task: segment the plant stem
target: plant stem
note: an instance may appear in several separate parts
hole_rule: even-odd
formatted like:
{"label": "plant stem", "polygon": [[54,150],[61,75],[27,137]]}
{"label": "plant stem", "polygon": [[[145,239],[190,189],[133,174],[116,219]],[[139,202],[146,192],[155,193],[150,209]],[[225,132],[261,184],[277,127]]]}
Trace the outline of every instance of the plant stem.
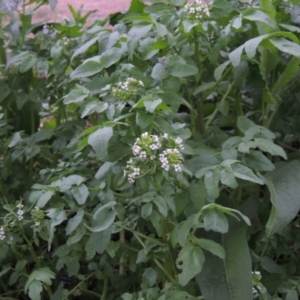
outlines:
{"label": "plant stem", "polygon": [[[38,267],[39,268],[41,268],[41,264],[32,246],[32,245],[28,239],[22,227],[20,225],[19,227],[20,231],[22,236],[26,242],[29,248],[29,250],[33,259]],[[49,286],[45,284],[46,290],[50,299],[50,296],[51,298],[52,292]]]}
{"label": "plant stem", "polygon": [[[197,121],[197,126],[201,135],[205,133],[205,126],[203,108],[203,100],[205,99],[199,99],[196,104],[196,109],[198,116]],[[198,70],[198,73],[199,77],[198,82],[196,79],[196,83],[199,83],[201,82],[202,71],[202,67],[201,65],[199,48],[198,37],[196,30],[194,30],[194,35],[195,55],[195,59]]]}
{"label": "plant stem", "polygon": [[[123,275],[124,274],[125,258],[124,253],[122,253],[120,258],[119,265],[119,275]],[[121,244],[125,244],[125,233],[124,229],[120,231],[120,236],[119,240]]]}
{"label": "plant stem", "polygon": [[[211,123],[214,119],[216,115],[218,112],[218,108],[216,108],[212,114],[210,116],[206,123],[206,128],[208,128]],[[234,80],[229,86],[227,89],[226,93],[223,96],[220,102],[221,103],[226,100],[227,97],[231,91],[234,85]]]}
{"label": "plant stem", "polygon": [[101,300],[105,300],[106,298],[107,293],[108,289],[108,278],[106,277],[104,281],[103,292],[102,290]]}
{"label": "plant stem", "polygon": [[72,293],[73,293],[79,288],[81,284],[88,280],[90,278],[95,275],[96,272],[94,272],[89,275],[83,280],[76,285],[68,294],[69,297]]}

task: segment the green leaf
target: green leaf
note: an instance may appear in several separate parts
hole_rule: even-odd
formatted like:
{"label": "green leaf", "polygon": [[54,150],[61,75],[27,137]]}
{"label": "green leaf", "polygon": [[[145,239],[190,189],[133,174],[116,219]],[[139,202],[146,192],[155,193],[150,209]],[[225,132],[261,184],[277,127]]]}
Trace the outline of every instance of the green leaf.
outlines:
{"label": "green leaf", "polygon": [[70,75],[71,78],[73,79],[80,78],[84,78],[89,77],[98,73],[103,70],[103,64],[100,63],[99,58],[93,58],[85,61],[73,71]]}
{"label": "green leaf", "polygon": [[123,51],[119,48],[113,48],[103,53],[100,58],[100,64],[101,64],[103,68],[107,68],[111,66],[120,60],[122,56]]}
{"label": "green leaf", "polygon": [[103,231],[109,227],[113,222],[117,213],[113,210],[113,206],[116,205],[116,201],[112,201],[100,207],[95,213],[93,217],[93,219],[96,223],[96,227],[91,228],[87,226],[86,227],[93,232],[99,232]]}
{"label": "green leaf", "polygon": [[154,114],[152,114],[146,113],[142,111],[138,111],[136,115],[136,123],[142,130],[146,129],[149,125],[153,123],[155,117]]}
{"label": "green leaf", "polygon": [[189,242],[186,246],[183,247],[179,253],[178,257],[176,261],[177,268],[182,270],[182,272],[178,277],[179,284],[183,286],[187,285],[190,280],[195,277],[195,275],[201,272],[205,258],[203,252],[200,247]]}
{"label": "green leaf", "polygon": [[178,62],[176,62],[168,66],[168,70],[169,74],[175,77],[181,78],[197,74],[198,73],[198,69],[195,67],[194,66]]}
{"label": "green leaf", "polygon": [[168,208],[167,204],[165,200],[162,196],[156,196],[158,197],[154,197],[152,200],[158,208],[159,212],[165,217],[167,217],[168,213]]}
{"label": "green leaf", "polygon": [[300,187],[299,183],[300,177],[300,161],[292,161],[288,163],[283,163],[278,166],[274,171],[266,175],[265,180],[267,186],[270,192],[272,205],[272,209],[266,226],[266,230],[268,237],[278,232],[286,227],[297,215],[300,208],[299,196],[300,194]]}
{"label": "green leaf", "polygon": [[141,211],[141,216],[145,219],[149,217],[151,215],[153,207],[152,203],[147,203],[143,205]]}
{"label": "green leaf", "polygon": [[241,62],[241,56],[245,47],[245,45],[242,45],[240,46],[231,52],[230,52],[228,56],[230,60],[230,61],[234,67],[240,66],[239,65]]}
{"label": "green leaf", "polygon": [[145,100],[144,103],[145,108],[147,112],[152,113],[154,113],[155,109],[162,103],[162,99],[152,99],[154,100],[150,99],[152,100]]}
{"label": "green leaf", "polygon": [[238,184],[235,178],[235,176],[233,170],[232,171],[231,167],[225,167],[220,171],[219,176],[220,174],[220,180],[222,184],[232,188],[234,189],[238,187]]}
{"label": "green leaf", "polygon": [[196,95],[202,92],[210,89],[216,85],[216,82],[207,82],[209,83],[205,83],[198,87],[194,90],[193,95]]}
{"label": "green leaf", "polygon": [[43,208],[45,206],[55,193],[55,191],[53,191],[49,190],[42,194],[42,195],[39,199],[36,205],[37,206],[41,208]]}
{"label": "green leaf", "polygon": [[243,160],[244,164],[257,171],[273,171],[275,168],[271,161],[262,153],[260,151],[250,150],[249,154],[244,155]]}
{"label": "green leaf", "polygon": [[298,58],[300,58],[300,47],[299,45],[284,38],[271,38],[270,41],[276,48],[285,53],[287,53],[294,56]]}
{"label": "green leaf", "polygon": [[207,197],[210,202],[212,202],[219,197],[219,190],[218,186],[219,182],[219,172],[218,168],[214,168],[213,170],[208,170],[210,171],[205,172],[204,179],[205,187],[207,191]]}
{"label": "green leaf", "polygon": [[288,63],[284,70],[274,85],[273,90],[276,91],[274,92],[279,91],[285,87],[299,71],[300,67],[299,68],[300,63],[300,59],[296,57],[292,57]]}
{"label": "green leaf", "polygon": [[37,281],[42,282],[48,285],[50,285],[52,284],[51,279],[53,279],[55,278],[55,274],[47,267],[43,267],[45,268],[40,268],[36,270],[33,271],[28,278],[25,284],[25,288],[24,286],[25,292],[25,294],[33,281]]}
{"label": "green leaf", "polygon": [[214,241],[207,239],[195,239],[198,245],[202,248],[208,251],[222,259],[223,259],[226,257],[226,253],[223,247],[224,246],[222,246]]}
{"label": "green leaf", "polygon": [[79,205],[81,205],[85,204],[86,201],[89,194],[89,191],[86,185],[82,184],[78,186],[74,186],[71,190],[71,192],[73,196]]}
{"label": "green leaf", "polygon": [[166,72],[165,68],[162,64],[158,63],[153,67],[151,75],[151,77],[155,79],[160,80],[164,79],[166,76]]}
{"label": "green leaf", "polygon": [[78,85],[77,84],[77,88],[72,90],[71,92],[64,97],[64,104],[76,103],[80,102],[86,98],[89,94],[89,89],[88,91],[85,87]]}
{"label": "green leaf", "polygon": [[95,37],[91,39],[82,45],[77,49],[75,51],[73,55],[72,56],[71,61],[77,56],[81,54],[83,54],[93,45],[97,42],[98,38],[99,37]]}
{"label": "green leaf", "polygon": [[95,177],[96,179],[101,180],[111,171],[114,165],[114,163],[109,162],[105,162],[99,169],[96,174]]}
{"label": "green leaf", "polygon": [[224,233],[228,232],[228,221],[226,217],[223,213],[219,211],[214,209],[211,209],[206,212],[203,218],[204,223],[204,227],[206,231],[210,231],[210,230],[224,234]]}
{"label": "green leaf", "polygon": [[205,300],[214,300],[218,299],[227,300],[253,300],[252,289],[252,278],[251,271],[252,267],[251,258],[246,236],[247,226],[234,220],[231,220],[228,233],[223,235],[215,233],[208,233],[203,237],[213,240],[222,245],[226,252],[226,256],[224,260],[216,256],[209,252],[205,252],[205,262],[201,273],[196,276],[196,280],[199,285],[200,289]]}
{"label": "green leaf", "polygon": [[151,268],[147,268],[144,272],[142,276],[144,282],[150,287],[153,287],[151,286],[155,285],[157,279],[157,275],[156,271]]}
{"label": "green leaf", "polygon": [[298,294],[296,290],[289,290],[287,293],[286,298],[284,299],[289,300],[298,300],[299,298],[298,299]]}
{"label": "green leaf", "polygon": [[88,142],[92,147],[96,153],[100,160],[105,161],[107,160],[107,155],[108,155],[107,151],[108,143],[111,138],[113,135],[113,131],[112,127],[104,127],[99,129],[90,135],[88,139]]}
{"label": "green leaf", "polygon": [[265,256],[266,257],[262,257],[260,261],[260,264],[263,269],[272,274],[282,274],[283,272],[283,271],[277,263],[269,257]]}
{"label": "green leaf", "polygon": [[254,8],[250,8],[252,9],[249,9],[242,11],[242,15],[244,19],[250,20],[252,21],[261,22],[273,28],[276,28],[276,23],[265,13],[260,10]]}
{"label": "green leaf", "polygon": [[244,166],[239,164],[234,164],[236,165],[232,165],[232,167],[235,177],[248,181],[263,185],[264,183],[261,179],[254,174],[250,169]]}
{"label": "green leaf", "polygon": [[83,118],[95,112],[100,113],[104,111],[108,108],[108,103],[105,103],[98,100],[94,100],[86,105],[82,113],[81,114],[81,118]]}
{"label": "green leaf", "polygon": [[128,49],[129,57],[132,58],[133,53],[139,41],[142,40],[152,28],[152,24],[146,24],[148,25],[143,24],[139,24],[134,26],[129,30],[128,35]]}
{"label": "green leaf", "polygon": [[29,286],[28,290],[29,288],[28,294],[31,300],[40,300],[41,298],[41,293],[43,289],[41,282],[36,280],[33,280]]}
{"label": "green leaf", "polygon": [[223,74],[223,73],[228,65],[229,65],[231,61],[229,60],[227,61],[226,61],[217,67],[214,72],[214,76],[215,80],[218,80],[216,81],[220,80]]}
{"label": "green leaf", "polygon": [[285,151],[279,146],[273,143],[272,141],[260,138],[255,138],[254,140],[256,147],[265,152],[267,152],[273,155],[277,155],[283,157],[281,158],[287,159],[287,157]]}
{"label": "green leaf", "polygon": [[80,208],[77,212],[75,216],[73,218],[69,219],[68,223],[66,227],[66,235],[70,235],[78,226],[81,222],[84,216],[84,210]]}

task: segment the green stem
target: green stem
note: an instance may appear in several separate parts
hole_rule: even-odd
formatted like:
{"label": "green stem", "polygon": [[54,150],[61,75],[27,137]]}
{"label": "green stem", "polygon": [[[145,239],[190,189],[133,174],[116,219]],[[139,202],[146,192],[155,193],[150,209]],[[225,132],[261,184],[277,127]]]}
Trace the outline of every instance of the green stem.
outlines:
{"label": "green stem", "polygon": [[[163,272],[170,281],[174,284],[176,284],[177,283],[175,279],[173,277],[164,267],[159,261],[159,260],[155,258],[153,259],[156,264]],[[143,247],[144,248],[146,248],[145,244],[143,242],[137,234],[133,234]]]}
{"label": "green stem", "polygon": [[[29,250],[33,259],[38,267],[39,268],[41,268],[41,264],[32,246],[32,245],[28,239],[22,227],[20,225],[19,227],[20,231],[22,236],[26,242],[29,248]],[[46,290],[50,299],[51,295],[52,297],[52,292],[49,286],[45,284]]]}
{"label": "green stem", "polygon": [[163,243],[162,243],[156,239],[145,235],[137,231],[131,229],[127,227],[117,223],[114,223],[114,225],[118,226],[126,230],[131,232],[135,235],[139,236],[152,242],[160,246],[165,247],[167,246]]}
{"label": "green stem", "polygon": [[[203,100],[205,99],[201,99],[197,101],[196,109],[198,116],[197,120],[198,122],[197,126],[199,129],[200,134],[204,134],[205,132],[204,112],[203,111]],[[199,80],[195,83],[199,83],[201,82],[202,70],[200,58],[199,45],[198,40],[198,36],[196,31],[194,28],[194,34],[195,54],[195,59],[198,70]]]}
{"label": "green stem", "polygon": [[[123,275],[124,273],[125,261],[125,257],[124,253],[122,253],[120,258],[119,265],[119,275]],[[119,240],[121,244],[125,244],[125,231],[123,230],[120,231],[120,236]]]}
{"label": "green stem", "polygon": [[257,271],[259,264],[266,251],[268,247],[269,241],[269,239],[268,239],[265,245],[261,254],[258,262],[257,263],[254,271]]}
{"label": "green stem", "polygon": [[[206,123],[206,129],[208,128],[211,123],[214,119],[216,115],[218,112],[218,108],[216,108],[212,114],[210,116]],[[226,100],[227,97],[231,91],[234,85],[234,80],[229,86],[227,89],[226,93],[223,96],[220,102],[221,103]]]}
{"label": "green stem", "polygon": [[104,281],[103,292],[102,290],[101,300],[105,300],[107,295],[108,287],[108,278],[106,277]]}
{"label": "green stem", "polygon": [[76,285],[68,294],[68,296],[69,296],[77,290],[81,285],[82,284],[90,278],[95,275],[96,272],[94,272],[89,275],[83,280]]}

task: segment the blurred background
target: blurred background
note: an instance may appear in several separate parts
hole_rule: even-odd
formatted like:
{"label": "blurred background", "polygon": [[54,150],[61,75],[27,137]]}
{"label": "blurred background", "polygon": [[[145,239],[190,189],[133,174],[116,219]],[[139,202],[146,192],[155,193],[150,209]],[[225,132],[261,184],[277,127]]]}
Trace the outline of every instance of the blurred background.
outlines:
{"label": "blurred background", "polygon": [[57,5],[55,11],[51,10],[50,6],[44,6],[37,10],[34,15],[34,22],[45,21],[57,21],[62,20],[65,18],[70,18],[71,16],[70,10],[68,8],[68,4],[72,5],[77,11],[83,5],[82,12],[85,13],[91,11],[95,12],[90,16],[90,20],[93,20],[94,18],[105,17],[112,13],[119,12],[125,10],[129,7],[131,1],[129,0],[76,0],[58,0]]}

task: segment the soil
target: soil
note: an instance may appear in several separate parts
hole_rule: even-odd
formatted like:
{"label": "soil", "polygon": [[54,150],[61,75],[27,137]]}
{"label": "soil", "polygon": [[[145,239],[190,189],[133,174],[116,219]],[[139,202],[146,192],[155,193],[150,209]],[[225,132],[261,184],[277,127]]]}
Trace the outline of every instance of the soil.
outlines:
{"label": "soil", "polygon": [[39,9],[35,12],[34,19],[35,22],[48,21],[59,21],[65,18],[71,18],[71,14],[67,4],[72,5],[77,11],[83,5],[82,13],[86,13],[90,11],[94,11],[89,19],[92,20],[96,18],[102,18],[107,16],[110,14],[126,10],[129,6],[131,1],[129,0],[75,0],[57,0],[57,4],[55,10],[51,10],[50,6],[44,6]]}

